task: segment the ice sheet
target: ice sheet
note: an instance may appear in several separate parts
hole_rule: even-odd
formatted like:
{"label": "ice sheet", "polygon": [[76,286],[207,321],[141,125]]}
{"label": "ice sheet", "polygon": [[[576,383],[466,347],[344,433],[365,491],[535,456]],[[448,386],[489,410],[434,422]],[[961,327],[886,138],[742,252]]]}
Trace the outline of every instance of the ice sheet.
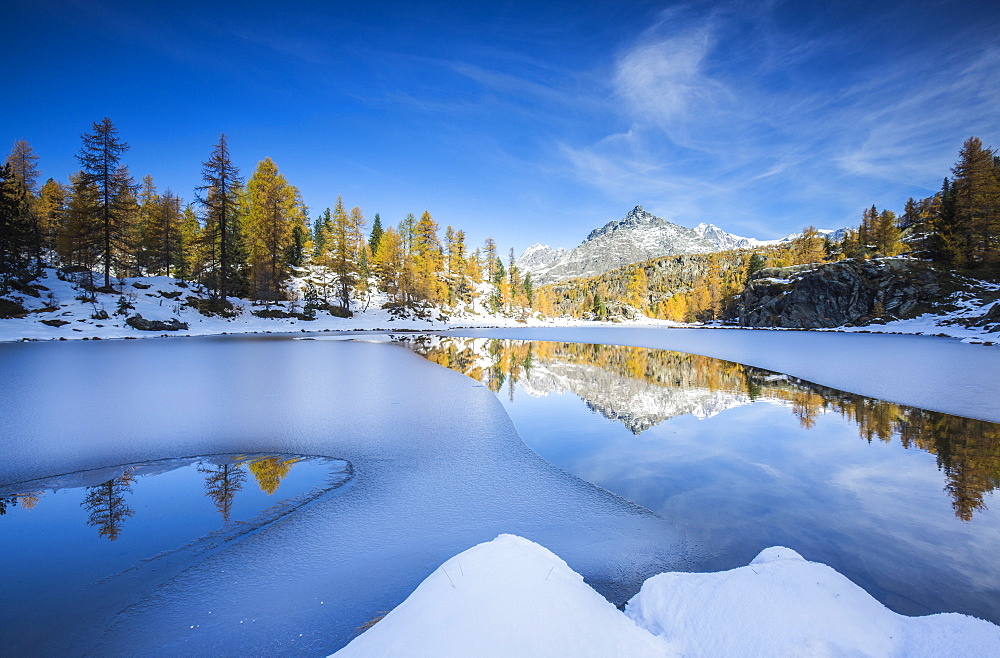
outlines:
{"label": "ice sheet", "polygon": [[39,653],[210,653],[218,655],[331,652],[352,638],[361,624],[396,605],[448,556],[503,532],[513,532],[552,547],[604,595],[623,602],[650,574],[685,565],[684,541],[670,524],[638,507],[550,466],[524,446],[494,394],[474,381],[430,363],[400,346],[354,342],[231,337],[154,341],[0,344],[0,396],[5,406],[0,428],[5,443],[0,482],[11,482],[124,463],[210,453],[271,452],[323,455],[351,461],[356,477],[345,490],[247,536],[164,582],[155,572],[141,573],[80,593],[81,619],[53,619],[53,635]]}

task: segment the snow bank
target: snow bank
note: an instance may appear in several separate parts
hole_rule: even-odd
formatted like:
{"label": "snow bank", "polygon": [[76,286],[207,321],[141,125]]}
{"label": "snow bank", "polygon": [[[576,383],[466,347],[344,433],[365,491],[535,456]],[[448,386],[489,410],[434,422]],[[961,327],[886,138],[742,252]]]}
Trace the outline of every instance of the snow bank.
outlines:
{"label": "snow bank", "polygon": [[452,558],[430,575],[402,604],[335,655],[340,656],[598,656],[663,656],[667,651],[666,643],[640,628],[587,585],[562,559],[536,543],[514,535],[504,534],[489,542],[479,544]]}
{"label": "snow bank", "polygon": [[404,602],[335,655],[340,656],[714,656],[836,656],[853,655],[884,656],[1000,655],[1000,627],[972,617],[951,613],[909,618],[892,612],[833,568],[807,561],[790,548],[766,548],[747,566],[720,573],[665,573],[649,578],[622,614],[590,588],[561,559],[537,544],[513,535],[502,535],[453,557],[427,578]]}
{"label": "snow bank", "polygon": [[977,656],[1000,655],[1000,627],[976,618],[953,613],[908,617],[892,612],[844,576],[827,565],[806,561],[794,550],[776,546],[762,551],[748,566],[717,573],[665,573],[650,578],[626,607],[626,615],[657,636],[669,639],[683,656],[773,655],[790,656],[834,656],[857,655],[884,656]]}

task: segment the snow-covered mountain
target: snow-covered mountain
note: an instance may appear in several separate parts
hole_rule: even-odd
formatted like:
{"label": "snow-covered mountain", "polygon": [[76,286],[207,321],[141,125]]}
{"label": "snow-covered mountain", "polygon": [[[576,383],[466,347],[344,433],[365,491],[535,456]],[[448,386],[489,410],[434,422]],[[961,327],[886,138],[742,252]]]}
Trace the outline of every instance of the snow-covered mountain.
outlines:
{"label": "snow-covered mountain", "polygon": [[[692,229],[665,220],[646,211],[641,206],[637,206],[623,218],[610,222],[592,231],[580,245],[569,251],[562,248],[554,249],[546,245],[536,244],[526,249],[516,262],[522,272],[530,272],[536,284],[549,284],[577,277],[594,276],[633,263],[658,257],[683,254],[706,253],[778,244],[790,241],[801,234],[795,233],[777,240],[763,240],[731,234],[713,224],[700,223]],[[819,229],[820,233],[836,240],[842,239],[845,229]]]}
{"label": "snow-covered mountain", "polygon": [[537,272],[546,269],[551,266],[554,262],[568,253],[565,248],[554,249],[547,245],[536,243],[525,250],[517,260],[516,263],[519,269],[524,272]]}
{"label": "snow-covered mountain", "polygon": [[748,248],[773,244],[781,242],[783,240],[772,240],[768,241],[745,237],[729,233],[718,227],[713,224],[700,223],[694,227],[694,231],[703,238],[711,242],[721,251]]}
{"label": "snow-covered mountain", "polygon": [[[530,266],[527,260],[517,260],[522,270],[529,271],[538,283],[551,283],[582,276],[591,276],[655,257],[682,254],[705,253],[717,250],[716,245],[702,237],[693,229],[674,224],[645,211],[641,206],[637,206],[622,219],[613,221],[591,232],[579,246],[541,266]],[[529,248],[522,257],[540,252],[537,248]]]}
{"label": "snow-covered mountain", "polygon": [[[830,238],[831,240],[838,241],[842,240],[846,232],[850,229],[846,227],[834,230],[828,229],[817,229],[817,231],[821,236]],[[802,232],[795,232],[773,243],[779,243],[788,242],[802,236]]]}

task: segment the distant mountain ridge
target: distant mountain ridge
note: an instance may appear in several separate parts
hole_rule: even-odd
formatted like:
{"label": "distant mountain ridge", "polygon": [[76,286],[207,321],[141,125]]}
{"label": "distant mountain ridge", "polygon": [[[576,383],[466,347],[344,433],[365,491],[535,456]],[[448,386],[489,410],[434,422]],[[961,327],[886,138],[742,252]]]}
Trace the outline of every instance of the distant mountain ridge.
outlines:
{"label": "distant mountain ridge", "polygon": [[749,248],[779,243],[784,240],[774,240],[766,241],[753,238],[738,236],[727,232],[713,224],[700,223],[694,227],[695,232],[715,245],[718,250],[723,250]]}
{"label": "distant mountain ridge", "polygon": [[[536,284],[555,283],[578,277],[595,276],[630,264],[664,256],[705,253],[777,244],[793,239],[799,235],[794,234],[779,240],[762,240],[731,234],[712,224],[701,223],[693,228],[684,227],[653,215],[638,205],[621,219],[612,221],[590,232],[580,245],[569,251],[563,248],[554,249],[547,245],[536,244],[527,248],[515,262],[522,272],[530,272]],[[820,232],[835,238],[841,237],[843,229],[836,231],[824,230]]]}
{"label": "distant mountain ridge", "polygon": [[[525,255],[537,257],[533,261],[528,259],[516,261],[520,268],[531,273],[537,283],[552,283],[583,276],[590,276],[659,256],[680,254],[703,253],[715,250],[715,245],[701,236],[693,229],[675,224],[646,212],[641,206],[637,206],[622,219],[609,222],[600,228],[593,230],[579,246],[560,255],[557,249],[546,252],[537,245],[526,250]],[[550,256],[548,260],[536,256],[544,253]]]}

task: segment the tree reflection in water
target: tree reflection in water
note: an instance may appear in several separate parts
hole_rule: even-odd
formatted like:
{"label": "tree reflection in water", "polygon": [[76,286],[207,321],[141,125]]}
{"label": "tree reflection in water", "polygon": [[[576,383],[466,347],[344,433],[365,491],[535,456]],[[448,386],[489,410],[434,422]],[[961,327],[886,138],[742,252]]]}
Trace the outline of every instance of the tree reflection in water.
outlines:
{"label": "tree reflection in water", "polygon": [[[853,422],[864,441],[898,442],[905,448],[917,448],[934,455],[943,474],[956,517],[969,522],[977,511],[985,509],[984,496],[1000,486],[1000,425],[883,401],[818,385],[763,369],[698,355],[638,347],[593,344],[427,336],[396,336],[397,340],[431,361],[470,376],[499,394],[506,384],[511,401],[516,382],[539,389],[532,380],[532,369],[540,365],[559,374],[559,385],[577,394],[592,410],[626,425],[635,435],[677,414],[713,415],[712,408],[721,409],[757,401],[774,401],[789,407],[803,429],[812,430],[821,414],[837,413]],[[703,391],[715,398],[686,395],[683,403],[665,401],[663,390]],[[649,409],[650,399],[659,391],[662,404],[658,413]]]}
{"label": "tree reflection in water", "polygon": [[240,463],[227,463],[220,465],[199,465],[198,471],[206,474],[205,486],[206,496],[211,499],[222,516],[225,523],[229,523],[231,514],[234,497],[241,490],[246,479],[246,474]]}
{"label": "tree reflection in water", "polygon": [[[221,455],[144,463],[121,467],[121,474],[94,485],[86,486],[95,480],[96,472],[83,471],[77,474],[82,480],[78,487],[86,487],[83,499],[79,504],[86,512],[86,525],[97,528],[99,536],[115,542],[122,535],[126,520],[137,513],[128,503],[128,497],[143,478],[195,465],[198,473],[204,474],[204,493],[212,502],[226,525],[230,522],[236,496],[242,490],[247,479],[247,470],[254,475],[261,492],[270,496],[276,492],[284,478],[288,476],[293,465],[305,458],[299,456],[265,455]],[[31,510],[39,504],[45,492],[31,488],[39,485],[73,489],[57,479],[54,484],[48,485],[42,480],[25,483],[26,489],[0,495],[0,516],[7,514],[16,508]],[[163,471],[163,462],[170,462],[172,466]]]}
{"label": "tree reflection in water", "polygon": [[261,491],[271,495],[278,489],[282,480],[289,472],[292,466],[298,459],[291,459],[281,460],[274,456],[249,462],[248,468],[255,477]]}
{"label": "tree reflection in water", "polygon": [[132,470],[127,469],[120,476],[111,479],[97,486],[87,488],[87,493],[81,505],[90,514],[86,525],[98,528],[98,534],[110,541],[116,540],[121,534],[125,519],[133,516],[135,512],[125,501],[126,494],[132,493],[132,485],[135,480]]}

